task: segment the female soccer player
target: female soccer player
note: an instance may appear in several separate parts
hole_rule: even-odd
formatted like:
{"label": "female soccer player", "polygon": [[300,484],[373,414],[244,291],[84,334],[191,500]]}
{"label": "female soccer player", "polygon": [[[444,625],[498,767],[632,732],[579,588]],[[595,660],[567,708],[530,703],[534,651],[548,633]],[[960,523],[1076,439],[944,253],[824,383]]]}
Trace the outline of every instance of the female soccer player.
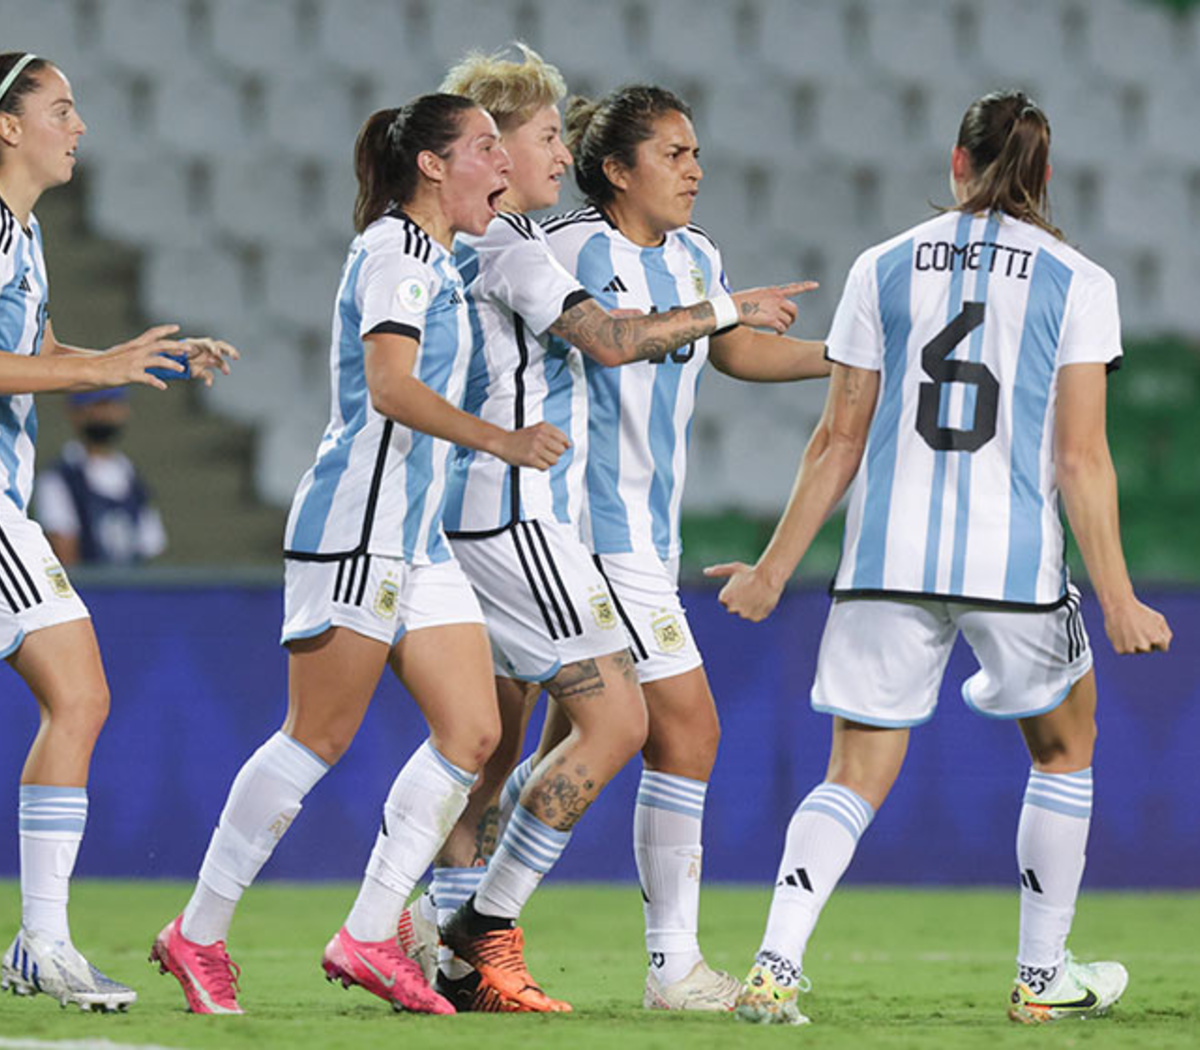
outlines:
{"label": "female soccer player", "polygon": [[814,709],[834,715],[832,751],[826,779],[800,803],[790,823],[766,933],[738,1002],[738,1016],[757,1022],[804,1023],[797,1004],[804,949],[823,906],[900,771],[911,728],[932,716],[946,660],[960,630],[982,666],[961,688],[967,705],[987,716],[1017,720],[1032,759],[1016,841],[1022,887],[1017,977],[1008,1012],[1014,1020],[1033,1022],[1103,1013],[1122,995],[1128,976],[1120,963],[1079,963],[1065,949],[1081,878],[1091,812],[1096,693],[1090,646],[1063,560],[1060,494],[1103,610],[1107,633],[1118,654],[1167,649],[1172,636],[1164,617],[1135,598],[1119,542],[1115,477],[1105,435],[1106,372],[1122,358],[1115,284],[1105,271],[1066,244],[1046,216],[1050,129],[1043,111],[1022,92],[1003,92],[977,99],[964,115],[950,165],[956,208],[863,252],[850,273],[828,340],[834,372],[824,416],[808,446],[788,505],[767,549],[753,568],[737,563],[712,568],[710,574],[731,577],[720,597],[730,611],[754,621],[766,618],[819,527],[853,480],[844,544],[812,693]]}
{"label": "female soccer player", "polygon": [[[646,944],[650,959],[644,1002],[649,1008],[729,1010],[739,987],[735,979],[707,967],[697,943],[702,809],[720,735],[716,707],[678,595],[679,515],[695,389],[706,360],[728,375],[747,380],[783,381],[828,375],[822,344],[779,335],[786,326],[755,302],[740,302],[735,326],[720,329],[617,370],[591,358],[585,360],[589,405],[584,531],[629,638],[650,717],[635,818],[635,851],[645,904]],[[651,85],[622,88],[594,104],[578,98],[568,105],[567,131],[578,183],[589,202],[586,208],[545,224],[555,256],[604,307],[659,312],[726,295],[727,284],[717,246],[691,219],[702,176],[688,105],[669,91]],[[795,306],[788,303],[787,324],[795,317]]]}
{"label": "female soccer player", "polygon": [[176,325],[155,326],[131,341],[102,352],[64,345],[56,339],[48,314],[48,286],[40,229],[33,210],[43,191],[71,181],[79,139],[86,132],[66,76],[50,62],[27,52],[0,53],[0,485],[0,653],[30,688],[39,707],[41,724],[21,774],[19,813],[22,926],[0,964],[0,986],[25,996],[42,992],[85,1009],[122,1010],[137,999],[135,992],[93,968],[72,944],[67,915],[69,882],[85,825],[88,805],[86,788],[92,751],[109,709],[109,691],[89,615],[40,528],[27,514],[34,470],[35,392],[100,389],[134,382],[164,389],[163,375],[189,370],[211,384],[214,369],[226,372],[237,351],[214,340],[171,341]]}
{"label": "female soccer player", "polygon": [[497,743],[499,725],[488,644],[478,604],[446,541],[441,524],[448,461],[454,444],[488,452],[514,466],[548,469],[568,445],[562,433],[548,423],[507,430],[460,410],[471,346],[469,309],[449,250],[456,232],[483,233],[495,215],[510,164],[491,116],[470,101],[450,95],[426,95],[401,108],[378,111],[366,121],[356,141],[356,230],[338,291],[331,348],[332,415],[313,466],[300,482],[287,525],[284,642],[289,651],[289,706],[284,726],[249,759],[235,779],[188,906],[157,938],[151,957],[178,979],[194,1012],[237,1013],[236,975],[223,943],[237,902],[301,807],[301,800],[350,745],[385,667],[389,665],[419,704],[431,734],[399,773],[384,804],[383,823],[350,916],[326,947],[323,963],[328,978],[361,986],[400,1008],[433,1013],[454,1012],[398,948],[395,929],[406,898],[465,804],[477,772]]}
{"label": "female soccer player", "polygon": [[[483,1008],[500,998],[509,1009],[554,1010],[566,1005],[545,997],[524,967],[516,918],[542,876],[561,854],[575,824],[603,786],[646,741],[646,713],[625,636],[604,581],[579,537],[577,524],[587,446],[585,389],[580,351],[611,366],[654,357],[714,332],[720,313],[732,320],[742,308],[760,310],[767,321],[784,328],[795,315],[788,297],[807,285],[761,289],[697,303],[651,316],[613,318],[555,260],[540,228],[523,214],[555,205],[571,157],[562,141],[558,104],[567,92],[559,71],[522,45],[520,63],[498,55],[471,54],[450,71],[441,89],[469,97],[494,115],[513,165],[500,213],[482,237],[463,236],[457,256],[478,321],[475,356],[465,404],[482,418],[502,426],[549,420],[570,433],[573,447],[550,471],[540,475],[508,466],[489,454],[460,450],[450,479],[446,525],[455,552],[481,600],[498,660],[506,742],[435,865],[433,890],[448,946],[478,969],[467,973],[445,948],[439,987],[465,1008]],[[544,685],[569,720],[572,731],[531,773],[490,866],[473,866],[491,851],[479,848],[481,829],[494,842],[494,794],[516,758],[526,717],[526,682]]]}

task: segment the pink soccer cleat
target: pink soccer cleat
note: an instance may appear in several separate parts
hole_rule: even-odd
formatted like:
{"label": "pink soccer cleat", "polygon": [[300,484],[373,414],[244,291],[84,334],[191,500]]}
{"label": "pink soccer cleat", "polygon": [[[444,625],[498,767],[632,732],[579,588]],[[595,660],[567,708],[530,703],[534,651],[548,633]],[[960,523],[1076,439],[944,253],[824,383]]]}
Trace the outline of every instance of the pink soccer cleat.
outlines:
{"label": "pink soccer cleat", "polygon": [[190,1011],[199,1014],[243,1014],[237,998],[240,969],[229,957],[224,940],[210,945],[201,945],[187,940],[181,933],[182,914],[162,929],[154,942],[149,959],[159,964],[161,973],[169,973],[178,980],[183,990]]}
{"label": "pink soccer cleat", "polygon": [[456,1012],[454,1006],[430,986],[419,966],[405,955],[395,938],[379,942],[364,942],[353,939],[343,926],[330,940],[323,955],[322,966],[329,981],[340,980],[345,988],[357,985],[390,1003],[394,1009],[433,1014],[452,1014]]}

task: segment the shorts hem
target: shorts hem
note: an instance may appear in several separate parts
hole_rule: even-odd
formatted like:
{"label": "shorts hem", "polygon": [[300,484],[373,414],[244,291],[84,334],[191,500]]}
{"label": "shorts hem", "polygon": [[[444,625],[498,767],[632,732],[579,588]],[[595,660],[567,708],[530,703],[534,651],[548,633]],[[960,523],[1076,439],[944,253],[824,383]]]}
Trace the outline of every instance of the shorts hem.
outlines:
{"label": "shorts hem", "polygon": [[21,629],[16,638],[9,647],[0,652],[0,659],[6,659],[15,653],[23,643],[27,633]]}
{"label": "shorts hem", "polygon": [[672,667],[664,668],[657,672],[648,672],[643,674],[635,662],[635,670],[638,674],[639,684],[653,683],[670,678],[684,675],[704,666],[703,658],[697,653],[697,658],[684,668],[679,669]]}
{"label": "shorts hem", "polygon": [[497,677],[503,677],[531,684],[543,684],[553,679],[562,669],[566,665],[561,661],[559,661],[546,670],[532,674],[519,671],[514,668],[497,668]]}
{"label": "shorts hem", "polygon": [[1050,713],[1061,705],[1074,687],[1092,669],[1094,661],[1089,658],[1079,672],[1070,679],[1065,687],[1046,705],[1038,709],[1022,712],[994,712],[985,710],[977,706],[970,697],[968,689],[970,679],[963,682],[960,692],[964,703],[972,712],[982,717],[997,721],[1012,721],[1036,717]]}
{"label": "shorts hem", "polygon": [[877,728],[894,729],[912,728],[927,723],[934,715],[934,710],[919,718],[905,720],[901,719],[891,720],[861,714],[819,703],[814,699],[810,701],[813,712],[830,715]]}
{"label": "shorts hem", "polygon": [[330,618],[322,624],[315,627],[298,629],[290,632],[284,631],[281,636],[280,644],[285,646],[293,641],[304,640],[315,637],[336,626]]}

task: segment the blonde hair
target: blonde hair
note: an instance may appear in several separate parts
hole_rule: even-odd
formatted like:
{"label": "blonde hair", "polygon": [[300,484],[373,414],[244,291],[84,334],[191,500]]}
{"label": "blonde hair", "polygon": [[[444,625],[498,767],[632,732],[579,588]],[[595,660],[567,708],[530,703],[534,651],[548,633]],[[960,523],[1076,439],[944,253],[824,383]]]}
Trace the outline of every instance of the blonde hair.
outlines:
{"label": "blonde hair", "polygon": [[522,42],[516,41],[513,46],[521,52],[522,61],[518,62],[506,57],[506,49],[488,55],[480,51],[470,51],[448,71],[440,88],[442,92],[464,96],[490,112],[501,132],[510,131],[529,121],[542,108],[559,103],[566,95],[567,89],[563,76],[556,67],[544,61],[539,54]]}

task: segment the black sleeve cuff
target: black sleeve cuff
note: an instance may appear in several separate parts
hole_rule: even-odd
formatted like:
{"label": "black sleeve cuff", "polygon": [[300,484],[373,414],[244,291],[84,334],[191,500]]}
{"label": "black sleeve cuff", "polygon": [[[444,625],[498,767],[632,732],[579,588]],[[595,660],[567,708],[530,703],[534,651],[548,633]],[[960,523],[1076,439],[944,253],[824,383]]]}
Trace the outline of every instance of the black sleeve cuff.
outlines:
{"label": "black sleeve cuff", "polygon": [[392,321],[385,321],[379,323],[366,333],[367,336],[378,334],[391,334],[410,337],[419,344],[421,337],[421,331],[414,326]]}
{"label": "black sleeve cuff", "polygon": [[581,288],[573,291],[564,298],[560,315],[583,302],[594,298],[589,292]]}
{"label": "black sleeve cuff", "polygon": [[1106,365],[1106,374],[1110,374],[1120,369],[1123,361],[1123,355],[1120,355],[1110,360]]}

